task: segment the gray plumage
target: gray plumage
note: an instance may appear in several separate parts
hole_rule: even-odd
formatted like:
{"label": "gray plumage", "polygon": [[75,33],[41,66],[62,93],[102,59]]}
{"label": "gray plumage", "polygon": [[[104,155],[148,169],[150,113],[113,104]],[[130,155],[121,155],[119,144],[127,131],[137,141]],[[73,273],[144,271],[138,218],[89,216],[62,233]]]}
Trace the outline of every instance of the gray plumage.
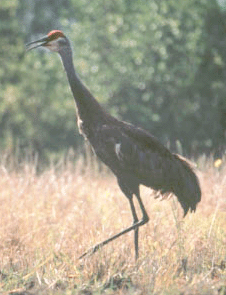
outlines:
{"label": "gray plumage", "polygon": [[[201,193],[198,179],[190,165],[185,159],[175,154],[173,154],[148,132],[131,124],[116,119],[105,112],[89,91],[80,80],[76,74],[73,64],[71,47],[69,41],[61,31],[51,31],[48,35],[40,40],[28,44],[28,50],[40,46],[44,46],[60,54],[77,107],[77,117],[79,130],[90,143],[97,156],[110,168],[117,178],[119,186],[128,199],[130,204],[134,222],[133,225],[101,243],[98,244],[88,251],[83,254],[80,258],[90,253],[96,252],[99,248],[120,236],[134,229],[135,256],[138,257],[138,228],[149,220],[147,213],[140,197],[139,187],[140,183],[164,194],[172,193],[176,196],[184,211],[185,216],[189,210],[195,211],[197,204],[201,199]],[[133,201],[134,194],[137,197],[143,216],[139,222]]]}

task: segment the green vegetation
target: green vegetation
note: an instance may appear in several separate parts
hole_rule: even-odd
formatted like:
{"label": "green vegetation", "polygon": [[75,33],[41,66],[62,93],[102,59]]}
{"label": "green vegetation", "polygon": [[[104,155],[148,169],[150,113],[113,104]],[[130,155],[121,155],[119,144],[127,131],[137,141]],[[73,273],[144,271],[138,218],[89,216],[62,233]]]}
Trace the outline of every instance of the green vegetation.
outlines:
{"label": "green vegetation", "polygon": [[24,43],[44,35],[52,29],[62,29],[71,40],[74,50],[74,60],[78,73],[95,96],[111,114],[147,129],[164,143],[170,145],[172,150],[177,150],[178,144],[183,147],[184,154],[197,154],[212,152],[221,153],[225,145],[226,119],[225,79],[226,75],[226,57],[225,10],[221,10],[214,0],[148,1],[63,0],[57,1],[1,0],[0,5],[0,137],[0,149],[5,152],[33,150],[44,160],[50,156],[63,153],[71,147],[77,149],[83,142],[76,127],[76,123],[74,103],[59,57],[39,50],[25,54]]}

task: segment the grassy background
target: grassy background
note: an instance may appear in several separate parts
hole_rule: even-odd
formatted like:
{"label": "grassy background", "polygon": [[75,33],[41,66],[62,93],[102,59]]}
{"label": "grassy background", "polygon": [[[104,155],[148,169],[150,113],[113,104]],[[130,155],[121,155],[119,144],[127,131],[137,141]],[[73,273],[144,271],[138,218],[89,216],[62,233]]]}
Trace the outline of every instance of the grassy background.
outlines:
{"label": "grassy background", "polygon": [[20,165],[19,169],[3,159],[0,168],[0,294],[87,294],[171,294],[175,295],[202,294],[226,294],[226,204],[225,200],[226,182],[226,161],[215,161],[203,157],[198,160],[199,171],[197,171],[201,184],[203,196],[195,214],[189,214],[183,220],[181,208],[174,198],[162,202],[154,199],[155,193],[149,189],[142,187],[142,197],[150,218],[149,223],[140,228],[140,258],[136,264],[134,260],[133,233],[127,234],[106,246],[95,254],[79,261],[79,256],[94,244],[103,240],[131,224],[132,218],[128,202],[117,186],[115,178],[104,167],[100,170],[95,162],[89,161],[85,165],[82,157],[74,164],[68,160],[53,166],[41,173],[36,174],[36,162]]}

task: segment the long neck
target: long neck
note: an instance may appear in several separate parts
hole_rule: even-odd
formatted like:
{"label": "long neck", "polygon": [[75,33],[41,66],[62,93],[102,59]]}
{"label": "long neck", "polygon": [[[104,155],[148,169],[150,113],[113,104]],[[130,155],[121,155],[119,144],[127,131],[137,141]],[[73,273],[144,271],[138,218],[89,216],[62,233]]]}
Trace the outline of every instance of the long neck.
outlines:
{"label": "long neck", "polygon": [[80,80],[76,74],[73,63],[72,52],[70,47],[67,48],[62,51],[59,52],[67,75],[71,90],[73,94],[77,107],[78,115],[82,121],[93,124],[95,123],[94,121],[105,117],[106,114],[99,104],[90,92]]}

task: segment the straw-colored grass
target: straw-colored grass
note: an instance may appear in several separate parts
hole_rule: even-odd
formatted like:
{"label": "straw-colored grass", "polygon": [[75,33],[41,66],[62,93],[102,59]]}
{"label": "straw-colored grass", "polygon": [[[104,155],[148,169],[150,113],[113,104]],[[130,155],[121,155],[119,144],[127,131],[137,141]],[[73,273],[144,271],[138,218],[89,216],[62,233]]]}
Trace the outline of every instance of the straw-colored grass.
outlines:
{"label": "straw-colored grass", "polygon": [[226,294],[226,161],[214,163],[212,159],[200,158],[198,174],[201,184],[203,196],[195,214],[189,214],[183,220],[182,211],[176,199],[161,201],[154,199],[154,192],[142,186],[142,198],[149,214],[150,220],[148,224],[140,228],[140,259],[135,263],[134,256],[133,233],[129,233],[112,242],[91,256],[78,260],[79,256],[93,245],[132,224],[132,218],[128,201],[118,187],[115,178],[105,169],[99,172],[89,165],[85,171],[81,159],[74,166],[69,162],[59,168],[54,166],[37,175],[34,164],[25,164],[19,169],[10,169],[3,163],[0,168],[0,293],[5,294],[123,294],[185,294]]}

